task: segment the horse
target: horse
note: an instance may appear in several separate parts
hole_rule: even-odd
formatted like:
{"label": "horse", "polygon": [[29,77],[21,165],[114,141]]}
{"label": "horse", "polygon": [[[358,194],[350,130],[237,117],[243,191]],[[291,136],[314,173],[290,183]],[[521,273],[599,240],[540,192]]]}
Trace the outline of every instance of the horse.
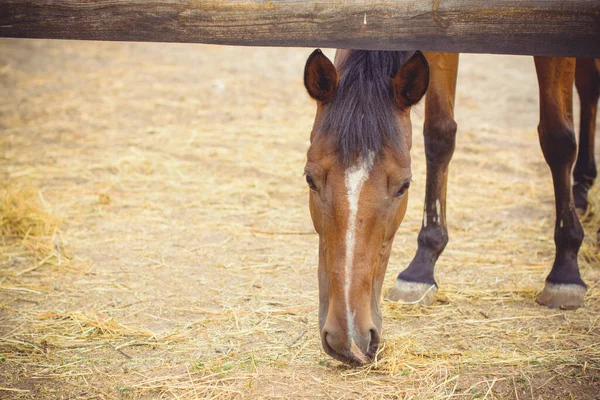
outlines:
{"label": "horse", "polygon": [[[573,173],[573,193],[575,206],[579,213],[583,215],[587,212],[589,207],[588,192],[597,176],[597,172],[594,154],[594,149],[597,107],[600,94],[600,59],[576,59],[575,84],[580,100],[580,116],[579,147]],[[600,228],[597,235],[597,244],[600,248]]]}
{"label": "horse", "polygon": [[410,151],[412,139],[410,108],[423,97],[429,83],[429,69],[427,60],[421,52],[359,51],[338,50],[333,63],[319,50],[315,50],[307,60],[304,71],[304,83],[308,93],[318,103],[304,172],[309,189],[309,208],[314,228],[319,235],[319,323],[322,345],[327,354],[349,365],[363,365],[374,359],[379,344],[382,322],[380,307],[382,287],[394,236],[406,212],[411,175]]}
{"label": "horse", "polygon": [[[363,365],[373,360],[379,344],[382,321],[380,302],[383,281],[394,236],[405,214],[411,177],[410,160],[411,135],[410,108],[419,101],[426,91],[424,133],[427,168],[425,206],[416,255],[406,269],[400,273],[386,300],[431,305],[438,287],[434,277],[434,265],[448,242],[446,219],[446,198],[448,165],[454,152],[457,126],[453,118],[458,60],[458,53],[430,53],[376,52],[337,50],[334,65],[317,49],[307,60],[304,72],[305,88],[317,104],[305,169],[306,181],[309,187],[309,208],[314,227],[319,235],[319,323],[322,345],[327,354],[349,365]],[[577,215],[574,198],[583,197],[587,208],[587,192],[596,174],[593,156],[593,136],[599,85],[598,68],[592,70],[588,61],[580,62],[570,58],[533,57],[539,85],[540,113],[538,132],[542,151],[553,178],[556,212],[554,241],[556,246],[555,260],[537,301],[546,307],[571,309],[582,306],[587,287],[580,275],[577,260],[578,251],[583,239],[583,231]],[[581,145],[578,156],[572,118],[572,87],[575,80],[582,103]],[[577,154],[575,185],[571,186],[571,170]]]}
{"label": "horse", "polygon": [[[554,187],[556,216],[554,233],[555,257],[551,270],[537,299],[538,304],[553,308],[571,309],[583,306],[587,287],[580,275],[577,258],[584,233],[577,214],[575,198],[587,208],[587,191],[596,174],[593,162],[593,139],[595,119],[595,109],[598,99],[598,74],[591,72],[590,61],[578,62],[573,58],[535,56],[534,60],[539,88],[540,112],[538,135],[544,157],[551,171]],[[446,198],[448,166],[454,151],[457,126],[453,117],[458,61],[460,55],[452,53],[426,53],[430,68],[430,85],[425,104],[424,140],[427,165],[426,190],[423,221],[418,237],[417,251],[409,266],[399,274],[394,286],[388,294],[387,299],[393,301],[404,301],[427,305],[432,304],[438,286],[434,278],[434,265],[448,242],[448,233],[446,221]],[[571,170],[577,154],[577,143],[573,127],[572,99],[574,79],[582,101],[581,143],[575,171],[575,185],[571,188]]]}

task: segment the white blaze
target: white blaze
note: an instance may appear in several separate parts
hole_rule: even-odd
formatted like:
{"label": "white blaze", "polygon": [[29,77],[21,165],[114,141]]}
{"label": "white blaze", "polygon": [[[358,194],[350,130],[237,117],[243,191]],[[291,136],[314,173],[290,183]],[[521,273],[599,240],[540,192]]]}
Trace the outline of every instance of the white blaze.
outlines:
{"label": "white blaze", "polygon": [[354,256],[355,240],[356,219],[358,212],[358,204],[363,183],[368,179],[373,163],[373,153],[370,153],[366,159],[360,158],[356,164],[345,171],[345,181],[347,192],[347,199],[349,207],[349,212],[346,237],[345,266],[345,298],[349,335],[353,336],[354,328],[354,314],[350,310],[350,298],[349,294],[350,290],[351,274],[351,270]]}

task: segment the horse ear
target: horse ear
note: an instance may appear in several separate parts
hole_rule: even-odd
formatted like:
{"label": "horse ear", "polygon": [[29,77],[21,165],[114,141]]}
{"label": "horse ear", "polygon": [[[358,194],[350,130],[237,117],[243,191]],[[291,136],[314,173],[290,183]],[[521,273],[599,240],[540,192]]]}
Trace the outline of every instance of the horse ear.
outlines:
{"label": "horse ear", "polygon": [[411,58],[404,63],[399,69],[393,79],[393,84],[394,96],[397,104],[402,108],[407,108],[417,103],[425,93],[428,87],[429,81],[429,67],[426,59],[422,52],[416,51]]}
{"label": "horse ear", "polygon": [[306,63],[304,71],[304,84],[310,96],[314,99],[321,102],[327,102],[333,98],[338,84],[338,74],[332,62],[322,53],[320,49],[316,49],[309,57]]}

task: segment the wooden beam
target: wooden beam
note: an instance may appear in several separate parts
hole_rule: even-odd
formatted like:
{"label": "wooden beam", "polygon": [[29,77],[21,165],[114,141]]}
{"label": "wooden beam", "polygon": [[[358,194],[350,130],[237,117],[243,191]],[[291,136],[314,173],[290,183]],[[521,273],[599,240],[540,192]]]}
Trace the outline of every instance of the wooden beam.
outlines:
{"label": "wooden beam", "polygon": [[431,51],[593,57],[600,57],[600,0],[332,0],[328,1],[306,0],[21,0],[0,0],[0,37],[167,42],[187,42],[258,46],[289,46]]}

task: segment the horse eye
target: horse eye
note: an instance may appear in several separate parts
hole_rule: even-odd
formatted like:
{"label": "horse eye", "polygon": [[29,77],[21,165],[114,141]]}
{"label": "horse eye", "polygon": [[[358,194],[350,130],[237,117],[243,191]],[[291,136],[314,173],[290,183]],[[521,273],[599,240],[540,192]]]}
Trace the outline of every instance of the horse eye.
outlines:
{"label": "horse eye", "polygon": [[399,197],[403,196],[408,189],[409,189],[410,183],[411,182],[406,182],[396,194],[396,195],[394,196]]}
{"label": "horse eye", "polygon": [[306,181],[310,189],[316,191],[317,189],[315,184],[312,178],[308,175],[306,175]]}

